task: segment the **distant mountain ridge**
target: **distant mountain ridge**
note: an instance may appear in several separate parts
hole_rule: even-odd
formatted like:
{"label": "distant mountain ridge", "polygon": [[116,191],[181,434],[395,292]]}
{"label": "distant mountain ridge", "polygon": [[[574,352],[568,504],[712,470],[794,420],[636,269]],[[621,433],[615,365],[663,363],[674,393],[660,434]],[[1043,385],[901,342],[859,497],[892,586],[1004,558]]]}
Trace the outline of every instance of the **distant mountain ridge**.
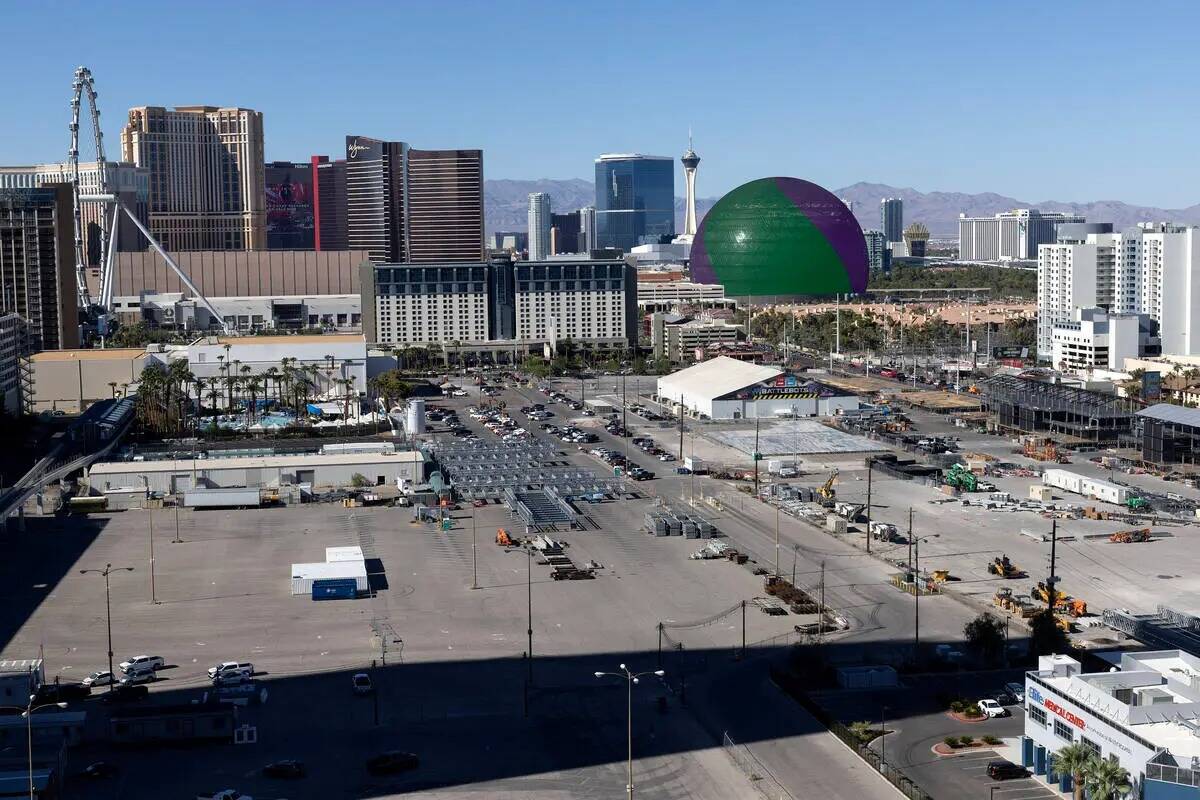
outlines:
{"label": "distant mountain ridge", "polygon": [[[904,200],[904,223],[923,222],[934,237],[957,237],[959,213],[971,216],[988,216],[1017,207],[1082,214],[1089,222],[1112,222],[1117,229],[1145,221],[1167,221],[1188,224],[1200,224],[1200,204],[1178,209],[1134,205],[1114,200],[1083,202],[1042,201],[1032,202],[993,193],[921,192],[909,187],[902,188],[879,183],[859,182],[832,192],[839,197],[854,204],[854,213],[862,228],[880,228],[879,203],[883,197],[899,197]],[[487,231],[525,231],[527,226],[528,193],[545,192],[550,196],[553,212],[562,213],[595,204],[594,185],[583,179],[551,180],[505,180],[485,180],[485,226]],[[720,198],[697,198],[697,213],[701,218]],[[684,198],[676,197],[676,230],[682,230]]]}

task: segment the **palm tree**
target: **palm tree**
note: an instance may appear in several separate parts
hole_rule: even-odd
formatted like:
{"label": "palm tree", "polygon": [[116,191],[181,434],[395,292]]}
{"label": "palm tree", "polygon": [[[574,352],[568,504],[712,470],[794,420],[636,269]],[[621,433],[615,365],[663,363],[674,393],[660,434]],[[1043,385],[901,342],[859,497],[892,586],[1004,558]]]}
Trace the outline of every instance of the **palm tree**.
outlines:
{"label": "palm tree", "polygon": [[1095,752],[1078,742],[1065,746],[1051,756],[1051,767],[1057,774],[1068,774],[1072,776],[1074,800],[1083,800],[1084,781],[1090,770],[1095,759]]}
{"label": "palm tree", "polygon": [[1085,781],[1087,793],[1089,800],[1119,800],[1129,794],[1133,790],[1128,771],[1115,760],[1095,758],[1085,775]]}
{"label": "palm tree", "polygon": [[117,385],[118,385],[116,381],[110,381],[108,385],[109,385],[112,392],[113,399],[116,399],[117,394],[116,389]]}
{"label": "palm tree", "polygon": [[249,402],[247,405],[247,420],[246,424],[248,428],[257,414],[257,398],[260,391],[263,388],[261,379],[257,376],[252,376],[247,379],[246,388],[249,394]]}

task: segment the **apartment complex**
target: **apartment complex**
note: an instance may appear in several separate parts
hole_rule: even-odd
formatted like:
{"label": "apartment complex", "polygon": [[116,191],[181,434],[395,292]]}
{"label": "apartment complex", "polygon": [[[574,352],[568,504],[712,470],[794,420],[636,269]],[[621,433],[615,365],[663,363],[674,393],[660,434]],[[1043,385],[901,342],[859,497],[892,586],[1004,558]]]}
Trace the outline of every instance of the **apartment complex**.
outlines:
{"label": "apartment complex", "polygon": [[1120,233],[1111,233],[1111,226],[1067,226],[1061,230],[1058,243],[1039,247],[1038,270],[1038,357],[1053,358],[1053,329],[1073,321],[1076,309],[1099,307],[1116,314],[1144,314],[1158,324],[1162,353],[1187,355],[1200,354],[1200,228],[1160,223],[1145,223]]}
{"label": "apartment complex", "polygon": [[1084,217],[1078,215],[1053,212],[1043,213],[1035,209],[1017,209],[988,217],[970,217],[960,213],[959,222],[959,259],[970,261],[1032,261],[1038,259],[1038,245],[1056,242],[1058,227],[1065,224],[1085,223]]}
{"label": "apartment complex", "polygon": [[19,414],[22,409],[22,398],[20,368],[20,359],[27,354],[25,335],[26,326],[23,318],[15,312],[0,313],[0,408],[10,414]]}
{"label": "apartment complex", "polygon": [[[80,162],[80,191],[84,194],[108,193],[116,195],[127,210],[148,226],[149,171],[131,164],[120,162],[105,162],[102,167],[96,162]],[[49,163],[29,166],[0,167],[0,189],[19,188],[31,189],[54,184],[69,184],[74,179],[67,163]],[[105,218],[105,207],[97,203],[85,203],[79,208],[84,264],[93,267],[100,267],[102,251],[101,244],[111,224],[111,217]],[[118,251],[132,251],[144,250],[148,243],[131,220],[123,215],[118,224]]]}
{"label": "apartment complex", "polygon": [[368,251],[374,263],[478,262],[483,257],[483,167],[481,150],[417,150],[402,142],[390,142],[363,136],[346,136],[346,230],[348,247]]}
{"label": "apartment complex", "polygon": [[148,202],[150,229],[167,250],[254,250],[266,248],[265,172],[262,113],[250,109],[189,106],[172,109],[148,106],[131,109],[121,135],[123,160],[144,168],[149,172]]}
{"label": "apartment complex", "polygon": [[369,342],[390,345],[465,345],[500,341],[519,344],[552,343],[566,340],[621,348],[636,340],[636,272],[623,260],[561,260],[537,262],[511,260],[507,254],[471,264],[452,262],[435,265],[387,264],[362,264],[361,271],[363,330]]}
{"label": "apartment complex", "polygon": [[550,254],[551,206],[548,194],[540,192],[529,194],[527,216],[528,238],[528,254],[529,260],[536,261],[544,260]]}
{"label": "apartment complex", "polygon": [[15,313],[25,322],[29,346],[32,351],[78,347],[79,339],[74,254],[73,197],[69,185],[58,184],[41,188],[0,190],[0,314]]}
{"label": "apartment complex", "polygon": [[902,240],[904,214],[903,209],[903,200],[899,198],[883,198],[880,205],[880,227],[885,237],[886,242],[891,243],[901,242]]}
{"label": "apartment complex", "polygon": [[1052,332],[1052,365],[1059,369],[1069,370],[1106,369],[1122,372],[1126,359],[1158,355],[1161,347],[1157,333],[1159,326],[1146,314],[1111,314],[1100,308],[1078,308],[1072,322],[1054,325]]}

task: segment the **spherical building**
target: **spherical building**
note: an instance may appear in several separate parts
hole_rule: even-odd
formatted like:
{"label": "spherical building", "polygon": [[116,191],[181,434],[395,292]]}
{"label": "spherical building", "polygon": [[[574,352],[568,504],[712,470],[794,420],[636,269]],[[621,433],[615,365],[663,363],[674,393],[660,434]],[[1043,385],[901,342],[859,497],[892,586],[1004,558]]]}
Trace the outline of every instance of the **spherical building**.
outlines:
{"label": "spherical building", "polygon": [[721,283],[730,297],[796,296],[862,292],[866,288],[868,272],[867,248],[861,228],[848,208],[836,196],[818,185],[797,178],[773,177],[748,182],[725,195],[705,216],[693,241],[690,266],[695,283]]}

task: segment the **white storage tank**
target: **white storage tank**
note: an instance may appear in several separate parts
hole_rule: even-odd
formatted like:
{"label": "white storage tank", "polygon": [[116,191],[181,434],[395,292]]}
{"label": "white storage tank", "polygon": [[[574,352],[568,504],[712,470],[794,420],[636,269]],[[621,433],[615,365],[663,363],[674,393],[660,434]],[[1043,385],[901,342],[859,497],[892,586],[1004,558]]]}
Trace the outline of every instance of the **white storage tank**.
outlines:
{"label": "white storage tank", "polygon": [[414,398],[409,400],[407,410],[406,429],[406,433],[411,434],[420,434],[426,431],[425,402],[423,398]]}

